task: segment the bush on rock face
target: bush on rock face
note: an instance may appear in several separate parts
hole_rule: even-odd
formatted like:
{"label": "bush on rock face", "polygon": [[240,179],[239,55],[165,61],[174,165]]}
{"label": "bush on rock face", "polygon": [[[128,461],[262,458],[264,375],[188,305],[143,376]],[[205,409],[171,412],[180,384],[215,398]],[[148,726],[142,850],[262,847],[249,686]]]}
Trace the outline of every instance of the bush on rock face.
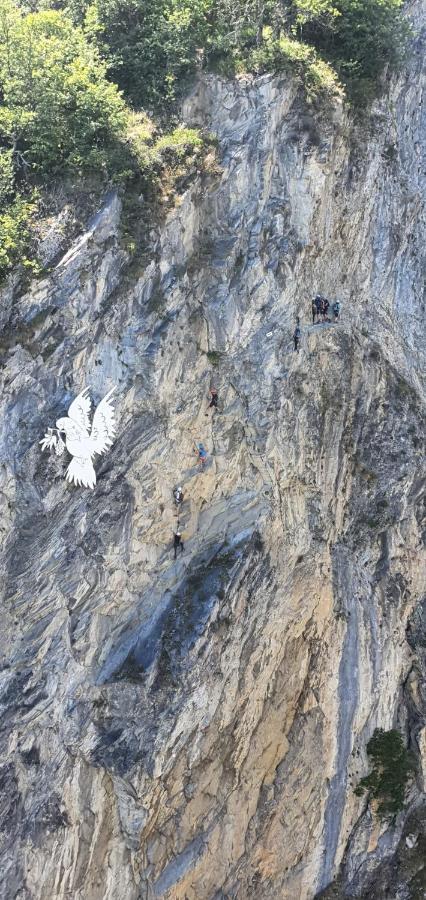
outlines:
{"label": "bush on rock face", "polygon": [[31,237],[30,226],[37,209],[37,202],[35,194],[29,198],[24,198],[18,195],[13,202],[6,209],[0,210],[0,281],[15,264],[19,263],[28,271],[36,274],[38,270],[38,265],[29,252],[31,245]]}
{"label": "bush on rock face", "polygon": [[377,802],[377,814],[384,819],[394,818],[403,809],[407,785],[414,768],[413,760],[411,755],[404,746],[401,734],[396,730],[385,731],[377,728],[367,745],[367,753],[372,765],[372,771],[361,780],[354,792],[359,796],[367,792],[370,798]]}

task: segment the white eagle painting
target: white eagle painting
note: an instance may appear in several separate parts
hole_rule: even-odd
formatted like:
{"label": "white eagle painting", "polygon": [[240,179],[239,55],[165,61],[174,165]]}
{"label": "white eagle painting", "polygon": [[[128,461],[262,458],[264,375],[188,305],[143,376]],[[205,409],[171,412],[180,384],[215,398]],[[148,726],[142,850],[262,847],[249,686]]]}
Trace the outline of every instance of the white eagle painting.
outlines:
{"label": "white eagle painting", "polygon": [[[55,449],[56,455],[61,455],[66,447],[69,454],[73,457],[66,471],[66,479],[70,484],[80,485],[94,489],[96,482],[96,475],[93,463],[94,456],[104,454],[112,444],[115,434],[114,410],[110,399],[115,389],[113,387],[100,402],[95,410],[91,427],[90,418],[91,402],[88,389],[84,389],[70,405],[67,417],[62,417],[56,421],[56,429],[49,428],[41,442],[42,449]],[[61,436],[65,435],[65,443]]]}

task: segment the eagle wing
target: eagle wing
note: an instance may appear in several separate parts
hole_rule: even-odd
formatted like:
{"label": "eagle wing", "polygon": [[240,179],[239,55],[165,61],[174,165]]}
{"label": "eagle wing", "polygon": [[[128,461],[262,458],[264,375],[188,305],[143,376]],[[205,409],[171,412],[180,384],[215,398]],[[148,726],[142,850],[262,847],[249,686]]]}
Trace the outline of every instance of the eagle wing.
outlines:
{"label": "eagle wing", "polygon": [[90,424],[89,415],[91,407],[91,402],[88,389],[86,388],[79,394],[69,407],[68,414],[68,418],[77,423],[81,429],[85,431],[87,435],[90,434]]}
{"label": "eagle wing", "polygon": [[115,436],[115,427],[114,410],[110,400],[111,396],[116,388],[112,388],[99,404],[96,409],[94,414],[91,432],[92,453],[101,454],[105,452],[111,445]]}

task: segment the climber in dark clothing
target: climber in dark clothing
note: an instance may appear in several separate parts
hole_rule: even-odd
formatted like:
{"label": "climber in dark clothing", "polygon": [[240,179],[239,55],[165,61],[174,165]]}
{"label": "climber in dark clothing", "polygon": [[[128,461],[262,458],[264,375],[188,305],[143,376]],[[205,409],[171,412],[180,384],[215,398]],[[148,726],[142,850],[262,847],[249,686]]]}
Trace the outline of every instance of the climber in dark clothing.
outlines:
{"label": "climber in dark clothing", "polygon": [[312,302],[312,320],[314,326],[315,324],[317,313],[317,308],[316,301],[315,298]]}
{"label": "climber in dark clothing", "polygon": [[325,297],[323,301],[324,307],[323,305],[324,313],[324,321],[330,321],[328,318],[329,302]]}
{"label": "climber in dark clothing", "polygon": [[321,297],[318,293],[315,297],[314,302],[316,310],[316,313],[317,321],[319,321],[319,316],[320,318],[322,299]]}
{"label": "climber in dark clothing", "polygon": [[[208,408],[209,409],[217,409],[218,405],[218,393],[216,389],[211,387],[210,392],[210,402]],[[208,412],[206,412],[206,417],[208,414]]]}
{"label": "climber in dark clothing", "polygon": [[294,333],[293,337],[294,343],[294,351],[298,352],[300,344],[301,334],[301,330],[299,322],[301,320],[297,319],[297,324]]}
{"label": "climber in dark clothing", "polygon": [[339,301],[335,301],[332,308],[334,316],[334,320],[336,323],[339,319],[340,315],[340,303]]}
{"label": "climber in dark clothing", "polygon": [[317,294],[314,301],[316,310],[317,312],[317,319],[319,319],[321,310],[321,300],[322,302],[321,294]]}
{"label": "climber in dark clothing", "polygon": [[177,531],[174,535],[174,559],[178,558],[177,557],[177,551],[179,547],[180,547],[182,554],[184,551],[184,547],[180,531]]}

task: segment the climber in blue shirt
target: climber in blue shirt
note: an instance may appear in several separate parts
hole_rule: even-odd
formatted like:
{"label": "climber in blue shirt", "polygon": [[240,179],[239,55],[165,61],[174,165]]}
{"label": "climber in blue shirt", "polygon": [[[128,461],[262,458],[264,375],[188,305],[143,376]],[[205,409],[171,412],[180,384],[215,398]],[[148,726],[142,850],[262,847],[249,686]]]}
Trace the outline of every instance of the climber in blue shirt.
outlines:
{"label": "climber in blue shirt", "polygon": [[203,469],[205,464],[207,460],[207,452],[202,443],[198,443],[197,445],[196,443],[196,451],[195,451],[198,455],[198,460],[200,467],[200,469]]}

